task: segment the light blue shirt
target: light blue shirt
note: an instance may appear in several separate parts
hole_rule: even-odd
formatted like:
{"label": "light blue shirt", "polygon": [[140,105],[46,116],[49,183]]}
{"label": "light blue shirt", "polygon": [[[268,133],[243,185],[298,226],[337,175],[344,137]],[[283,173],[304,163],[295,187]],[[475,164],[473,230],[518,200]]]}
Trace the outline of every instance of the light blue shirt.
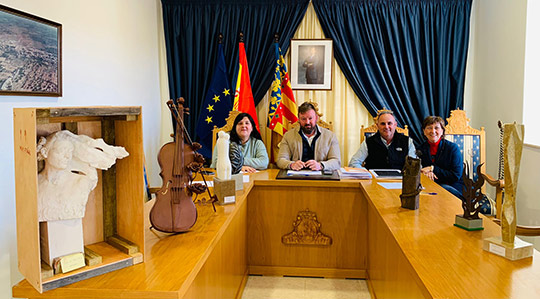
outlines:
{"label": "light blue shirt", "polygon": [[[261,140],[254,138],[250,137],[248,141],[244,144],[241,144],[240,147],[242,150],[244,161],[243,165],[252,167],[256,169],[261,170],[267,169],[269,162],[269,160],[265,145]],[[215,146],[213,151],[212,158],[211,168],[215,168],[217,163],[217,146]]]}
{"label": "light blue shirt", "polygon": [[[368,149],[367,144],[365,139],[361,144],[361,145],[358,151],[354,154],[349,163],[349,167],[361,168],[363,167],[362,165],[365,160],[368,156]],[[408,141],[408,149],[409,147],[408,155],[414,158],[417,158],[416,151],[414,144],[411,138],[409,136]],[[387,143],[385,139],[381,137],[381,140],[386,147],[387,148],[389,147],[391,143]]]}

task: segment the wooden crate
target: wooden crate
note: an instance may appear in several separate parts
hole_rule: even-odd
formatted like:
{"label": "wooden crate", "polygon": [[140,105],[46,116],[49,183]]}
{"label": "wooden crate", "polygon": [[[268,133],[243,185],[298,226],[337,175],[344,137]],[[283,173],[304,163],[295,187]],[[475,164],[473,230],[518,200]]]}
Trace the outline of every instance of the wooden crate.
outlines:
{"label": "wooden crate", "polygon": [[[65,108],[14,108],[14,144],[16,195],[18,260],[19,270],[33,287],[42,292],[141,262],[144,251],[144,197],[142,121],[141,107],[67,107]],[[62,129],[66,129],[78,134],[84,134],[94,138],[101,137],[106,143],[124,147],[129,153],[128,157],[116,161],[115,165],[106,171],[100,171],[98,185],[90,194],[83,225],[85,247],[91,250],[90,254],[101,256],[101,261],[98,265],[87,266],[71,272],[50,277],[50,271],[42,268],[40,256],[40,243],[38,213],[38,168],[36,148],[38,138]]]}

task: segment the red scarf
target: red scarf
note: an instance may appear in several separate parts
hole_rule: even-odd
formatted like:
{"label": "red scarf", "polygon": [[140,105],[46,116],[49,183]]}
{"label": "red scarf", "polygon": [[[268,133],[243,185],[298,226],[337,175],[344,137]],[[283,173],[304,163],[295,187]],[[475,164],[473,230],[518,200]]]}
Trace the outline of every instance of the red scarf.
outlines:
{"label": "red scarf", "polygon": [[432,162],[434,161],[436,153],[437,153],[438,147],[440,143],[442,138],[441,138],[435,143],[431,143],[429,140],[428,142],[430,150],[430,154],[432,157]]}

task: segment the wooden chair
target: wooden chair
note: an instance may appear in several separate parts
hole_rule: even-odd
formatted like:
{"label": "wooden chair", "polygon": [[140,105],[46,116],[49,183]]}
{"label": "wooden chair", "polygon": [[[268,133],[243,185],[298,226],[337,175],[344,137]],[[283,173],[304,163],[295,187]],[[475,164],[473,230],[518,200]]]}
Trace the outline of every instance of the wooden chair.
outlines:
{"label": "wooden chair", "polygon": [[233,129],[233,125],[234,121],[236,118],[241,112],[242,111],[231,111],[230,110],[229,115],[226,119],[226,124],[222,127],[219,128],[215,125],[212,131],[212,152],[216,144],[217,138],[218,133],[221,131],[229,132]]}
{"label": "wooden chair", "polygon": [[[318,105],[318,103],[310,101],[306,101],[312,104],[315,109],[316,112],[319,117],[318,122],[317,120],[317,125],[321,127],[325,128],[331,131],[333,131],[333,125],[331,121],[329,122],[325,122],[325,121],[321,119],[323,115],[319,110]],[[300,124],[297,122],[293,124],[293,128],[295,128]]]}
{"label": "wooden chair", "polygon": [[[486,146],[484,126],[479,130],[470,127],[469,123],[470,119],[468,119],[464,110],[458,110],[452,110],[450,116],[447,120],[448,124],[446,126],[445,139],[454,143],[458,146],[463,156],[463,161],[469,168],[469,175],[471,179],[475,181],[478,180],[477,166],[481,164],[481,173],[485,173]],[[483,186],[482,191],[485,195],[485,186]]]}
{"label": "wooden chair", "polygon": [[[378,130],[376,122],[377,122],[376,117],[374,117],[374,124],[368,127],[364,127],[364,125],[361,126],[360,133],[360,143],[361,143],[366,139],[377,132]],[[409,136],[409,130],[407,125],[406,124],[404,128],[398,127],[396,128],[396,132],[404,134],[405,136]]]}

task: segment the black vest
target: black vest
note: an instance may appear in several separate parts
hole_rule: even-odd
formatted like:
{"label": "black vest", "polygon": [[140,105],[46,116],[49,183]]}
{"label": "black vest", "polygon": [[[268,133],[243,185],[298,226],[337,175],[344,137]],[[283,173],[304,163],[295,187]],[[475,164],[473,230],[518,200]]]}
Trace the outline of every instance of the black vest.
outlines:
{"label": "black vest", "polygon": [[409,147],[408,149],[409,137],[397,132],[394,133],[392,142],[388,148],[383,144],[379,131],[377,133],[367,138],[366,142],[368,149],[368,156],[365,161],[365,167],[369,169],[402,169],[404,165],[406,156],[408,155]]}

